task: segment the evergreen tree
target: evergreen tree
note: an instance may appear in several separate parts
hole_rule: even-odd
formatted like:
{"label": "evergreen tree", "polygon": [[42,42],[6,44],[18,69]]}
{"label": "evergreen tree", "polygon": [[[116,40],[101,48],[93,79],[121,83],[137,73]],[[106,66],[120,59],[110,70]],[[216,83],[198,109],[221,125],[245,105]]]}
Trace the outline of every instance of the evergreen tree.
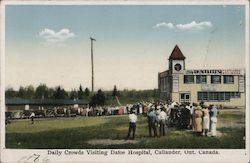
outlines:
{"label": "evergreen tree", "polygon": [[87,97],[91,96],[90,95],[90,90],[87,88],[85,88],[84,95]]}
{"label": "evergreen tree", "polygon": [[75,100],[73,99],[78,99],[78,94],[76,90],[74,88],[70,93],[70,99]]}
{"label": "evergreen tree", "polygon": [[68,95],[66,91],[62,88],[61,88],[59,85],[56,89],[54,96],[55,99],[67,99]]}
{"label": "evergreen tree", "polygon": [[21,85],[18,91],[18,97],[21,98],[25,98],[25,88],[22,86]]}
{"label": "evergreen tree", "polygon": [[114,90],[113,88],[112,96],[115,96],[113,97],[118,96],[118,93],[116,85],[114,85]]}
{"label": "evergreen tree", "polygon": [[83,99],[84,98],[84,94],[82,86],[80,84],[78,92],[78,99]]}

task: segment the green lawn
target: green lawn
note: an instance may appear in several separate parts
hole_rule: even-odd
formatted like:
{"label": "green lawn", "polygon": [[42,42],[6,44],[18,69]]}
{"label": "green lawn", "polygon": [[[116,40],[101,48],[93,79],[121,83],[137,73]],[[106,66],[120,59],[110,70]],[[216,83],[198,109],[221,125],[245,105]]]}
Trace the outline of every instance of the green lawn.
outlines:
{"label": "green lawn", "polygon": [[[75,148],[73,149],[82,148],[117,148],[121,149],[130,148],[136,149],[137,148],[167,148],[171,149],[176,148],[182,149],[183,148],[215,148],[219,149],[226,148],[238,149],[245,148],[245,142],[244,138],[245,134],[245,130],[244,125],[240,125],[228,126],[224,125],[219,127],[218,130],[221,133],[219,137],[195,137],[191,131],[178,130],[174,128],[168,128],[166,136],[158,138],[152,138],[148,137],[147,118],[143,116],[139,116],[138,119],[136,137],[135,141],[124,141],[124,137],[126,136],[128,128],[128,116],[116,116],[110,117],[91,117],[67,118],[45,119],[36,119],[35,124],[31,124],[30,120],[18,121],[19,120],[13,121],[6,128],[6,148],[42,148],[40,149],[48,148]],[[244,119],[244,114],[237,114],[237,116],[229,116],[226,111],[224,116],[222,112],[219,118],[223,123],[227,121],[238,123],[239,119]],[[104,144],[88,144],[89,140],[103,140]],[[108,143],[104,140],[119,141],[124,143]]]}

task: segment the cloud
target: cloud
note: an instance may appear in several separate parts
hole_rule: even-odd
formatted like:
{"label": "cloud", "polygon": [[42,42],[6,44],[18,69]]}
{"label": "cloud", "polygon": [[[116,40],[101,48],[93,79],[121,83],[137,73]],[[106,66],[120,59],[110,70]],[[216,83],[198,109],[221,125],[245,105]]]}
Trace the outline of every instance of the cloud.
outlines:
{"label": "cloud", "polygon": [[184,24],[178,24],[175,26],[179,29],[184,30],[201,30],[212,27],[212,23],[207,21],[197,23],[194,21],[190,22],[192,23]]}
{"label": "cloud", "polygon": [[199,22],[198,23],[195,21],[190,22],[192,23],[182,24],[178,24],[174,25],[173,23],[169,23],[163,22],[157,24],[152,28],[166,28],[171,29],[186,30],[203,30],[209,28],[211,28],[213,26],[211,22],[207,21]]}
{"label": "cloud", "polygon": [[156,28],[165,27],[171,29],[175,28],[173,24],[171,23],[162,22],[162,23],[157,24],[152,28]]}
{"label": "cloud", "polygon": [[45,28],[45,29],[39,32],[39,37],[43,39],[48,43],[58,43],[63,42],[71,38],[75,37],[75,34],[69,30],[70,29],[64,28],[62,29],[57,32],[51,29]]}

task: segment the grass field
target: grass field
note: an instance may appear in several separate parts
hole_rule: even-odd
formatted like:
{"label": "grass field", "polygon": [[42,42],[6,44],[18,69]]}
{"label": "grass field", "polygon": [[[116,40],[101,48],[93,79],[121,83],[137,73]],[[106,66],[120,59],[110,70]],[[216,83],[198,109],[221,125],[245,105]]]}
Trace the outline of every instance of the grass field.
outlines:
{"label": "grass field", "polygon": [[30,120],[18,120],[12,121],[6,128],[6,148],[21,148],[30,149],[34,148],[38,149],[57,148],[61,149],[66,148],[82,149],[89,148],[101,148],[105,149],[110,148],[128,149],[131,148],[135,149],[146,148],[167,148],[172,149],[177,148],[181,149],[188,148],[193,149],[191,148],[221,149],[225,148],[238,149],[245,148],[245,123],[244,110],[222,110],[218,118],[218,137],[195,137],[191,131],[182,130],[178,130],[174,128],[168,128],[166,136],[158,138],[152,138],[148,137],[147,118],[144,116],[139,116],[138,121],[136,135],[136,139],[125,141],[124,138],[126,136],[128,128],[128,116],[118,116],[88,117],[66,118],[44,119],[36,119],[35,124],[31,124]]}

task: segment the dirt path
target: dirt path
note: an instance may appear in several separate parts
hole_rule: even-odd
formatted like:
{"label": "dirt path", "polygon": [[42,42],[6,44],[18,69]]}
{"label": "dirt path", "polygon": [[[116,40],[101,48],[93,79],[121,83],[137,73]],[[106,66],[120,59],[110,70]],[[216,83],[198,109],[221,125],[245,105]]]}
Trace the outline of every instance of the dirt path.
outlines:
{"label": "dirt path", "polygon": [[104,139],[93,139],[86,142],[89,144],[94,145],[112,145],[125,144],[129,144],[127,143],[131,144],[135,144],[139,142],[136,140],[120,140]]}

